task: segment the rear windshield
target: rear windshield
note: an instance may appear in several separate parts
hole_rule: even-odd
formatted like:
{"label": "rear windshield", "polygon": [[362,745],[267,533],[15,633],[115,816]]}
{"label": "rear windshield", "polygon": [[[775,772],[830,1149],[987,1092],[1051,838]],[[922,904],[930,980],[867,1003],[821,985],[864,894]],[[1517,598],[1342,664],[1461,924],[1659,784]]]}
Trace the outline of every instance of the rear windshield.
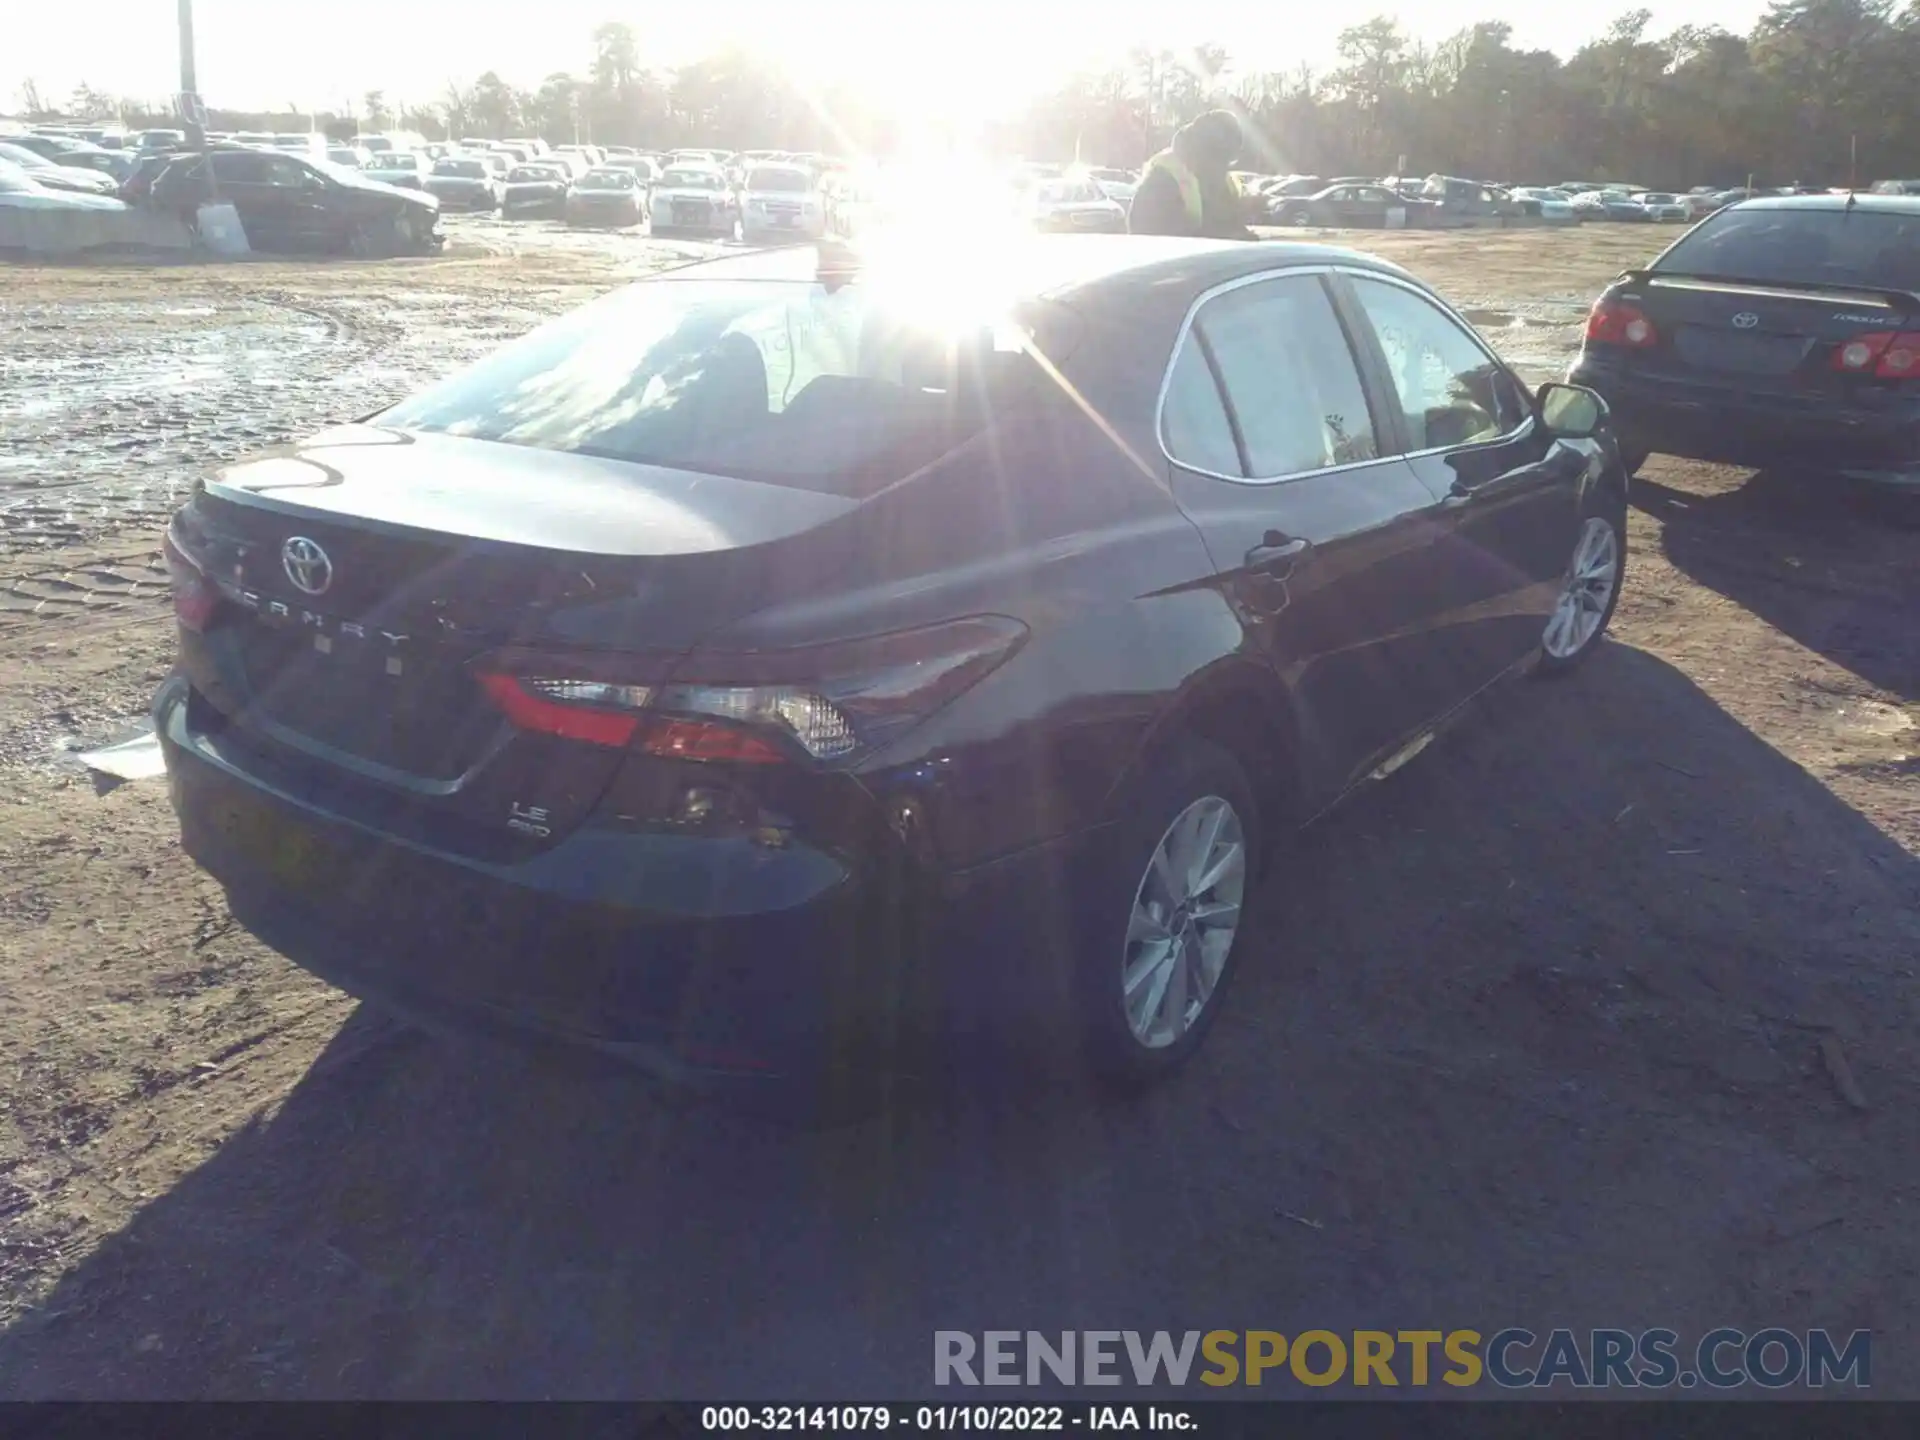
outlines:
{"label": "rear windshield", "polygon": [[1779,283],[1820,283],[1920,290],[1920,214],[1890,214],[1885,212],[1767,208],[1738,208],[1718,212],[1679,241],[1655,266],[1655,271]]}
{"label": "rear windshield", "polygon": [[597,170],[588,173],[580,182],[579,188],[588,189],[617,190],[631,190],[636,188],[634,177],[628,172],[621,170]]}
{"label": "rear windshield", "polygon": [[387,152],[375,156],[370,168],[387,169],[416,169],[418,162],[414,155],[397,152]]}
{"label": "rear windshield", "polygon": [[660,182],[667,188],[698,190],[717,190],[722,188],[723,179],[717,172],[688,169],[669,169]]}
{"label": "rear windshield", "polygon": [[433,173],[437,175],[464,178],[484,178],[487,173],[485,166],[479,161],[457,160],[441,160],[435,164]]}
{"label": "rear windshield", "polygon": [[[705,472],[852,496],[869,493],[933,461],[999,414],[1030,402],[1048,383],[1006,319],[938,323],[885,301],[858,281],[833,288],[803,282],[684,280],[646,282],[615,292],[522,338],[477,365],[384,412],[372,423]],[[1037,344],[1050,355],[1059,351],[1057,317]]]}

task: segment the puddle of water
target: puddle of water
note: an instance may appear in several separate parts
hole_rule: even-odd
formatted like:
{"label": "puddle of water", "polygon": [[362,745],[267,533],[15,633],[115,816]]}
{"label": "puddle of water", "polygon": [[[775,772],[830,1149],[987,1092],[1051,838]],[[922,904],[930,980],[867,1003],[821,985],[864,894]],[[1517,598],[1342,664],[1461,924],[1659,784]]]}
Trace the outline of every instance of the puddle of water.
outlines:
{"label": "puddle of water", "polygon": [[1916,721],[1899,707],[1873,700],[1856,700],[1834,710],[1832,722],[1837,729],[1857,735],[1885,738],[1901,734],[1916,727]]}

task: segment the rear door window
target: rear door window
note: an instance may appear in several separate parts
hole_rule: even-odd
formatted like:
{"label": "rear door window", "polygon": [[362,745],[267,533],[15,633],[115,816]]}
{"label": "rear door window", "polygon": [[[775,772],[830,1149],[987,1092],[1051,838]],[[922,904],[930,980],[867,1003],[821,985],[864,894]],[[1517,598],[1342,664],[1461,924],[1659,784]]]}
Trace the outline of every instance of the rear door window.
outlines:
{"label": "rear door window", "polygon": [[1228,405],[1245,447],[1250,476],[1272,480],[1377,458],[1379,452],[1365,395],[1346,337],[1319,277],[1295,274],[1246,285],[1216,297],[1203,306],[1194,321],[1218,365]]}
{"label": "rear door window", "polygon": [[1170,374],[1162,415],[1162,434],[1169,454],[1176,462],[1196,470],[1227,477],[1245,477],[1226,408],[1198,336],[1191,333],[1183,344]]}

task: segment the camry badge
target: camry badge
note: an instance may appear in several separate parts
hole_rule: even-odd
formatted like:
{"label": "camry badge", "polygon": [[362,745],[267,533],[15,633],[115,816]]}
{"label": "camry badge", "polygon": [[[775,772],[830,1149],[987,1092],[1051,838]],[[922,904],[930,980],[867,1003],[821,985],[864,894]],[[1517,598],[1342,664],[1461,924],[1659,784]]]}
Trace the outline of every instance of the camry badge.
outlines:
{"label": "camry badge", "polygon": [[299,535],[285,540],[281,550],[283,568],[290,582],[306,595],[319,596],[329,589],[333,579],[333,566],[325,550],[314,540]]}
{"label": "camry badge", "polygon": [[1742,312],[1732,316],[1731,323],[1735,328],[1746,329],[1755,328],[1759,323],[1760,316],[1753,312]]}

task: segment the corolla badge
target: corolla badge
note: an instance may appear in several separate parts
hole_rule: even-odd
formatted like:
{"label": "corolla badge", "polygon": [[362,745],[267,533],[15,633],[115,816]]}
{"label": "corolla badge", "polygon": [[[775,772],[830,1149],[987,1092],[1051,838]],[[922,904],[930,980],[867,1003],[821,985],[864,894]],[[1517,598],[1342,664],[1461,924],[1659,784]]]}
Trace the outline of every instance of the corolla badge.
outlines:
{"label": "corolla badge", "polygon": [[317,596],[324,594],[330,587],[333,579],[333,565],[325,550],[314,540],[301,536],[294,536],[284,541],[281,552],[283,568],[290,582],[306,595]]}
{"label": "corolla badge", "polygon": [[1753,312],[1741,312],[1731,317],[1731,323],[1735,328],[1746,329],[1755,328],[1759,323],[1760,316]]}

